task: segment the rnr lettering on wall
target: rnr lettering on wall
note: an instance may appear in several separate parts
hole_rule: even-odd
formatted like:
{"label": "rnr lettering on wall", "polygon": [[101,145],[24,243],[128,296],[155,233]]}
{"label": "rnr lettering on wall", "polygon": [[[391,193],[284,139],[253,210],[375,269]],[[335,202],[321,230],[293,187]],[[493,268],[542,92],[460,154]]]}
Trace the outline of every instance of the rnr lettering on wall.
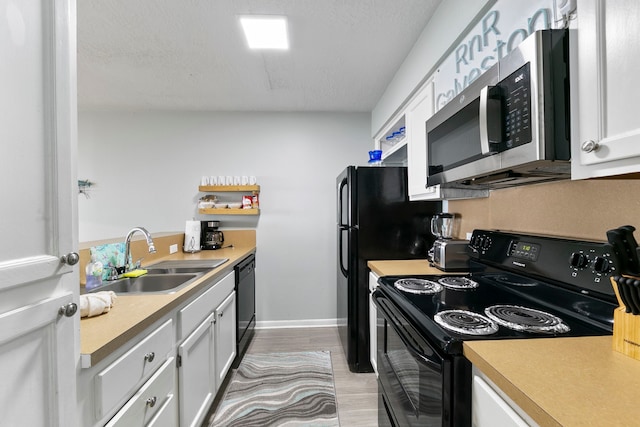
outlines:
{"label": "rnr lettering on wall", "polygon": [[489,11],[481,20],[478,33],[473,35],[457,47],[454,52],[455,64],[455,74],[453,78],[452,87],[448,90],[437,94],[436,103],[438,109],[447,103],[498,61],[511,51],[522,41],[532,33],[538,30],[551,28],[551,17],[552,13],[549,8],[539,8],[531,17],[527,18],[525,26],[511,31],[505,39],[500,28],[500,12],[496,10]]}

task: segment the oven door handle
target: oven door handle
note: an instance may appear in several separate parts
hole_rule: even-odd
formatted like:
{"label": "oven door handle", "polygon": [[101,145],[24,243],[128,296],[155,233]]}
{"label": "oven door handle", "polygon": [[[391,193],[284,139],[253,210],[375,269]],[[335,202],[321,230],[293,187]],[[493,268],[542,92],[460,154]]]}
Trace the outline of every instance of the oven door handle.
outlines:
{"label": "oven door handle", "polygon": [[[434,347],[421,337],[424,346],[432,350],[432,357],[437,360],[433,360],[422,353],[411,341],[415,341],[417,337],[407,337],[405,332],[392,318],[405,318],[399,313],[393,313],[395,310],[390,306],[390,302],[387,298],[383,296],[379,290],[373,292],[373,300],[378,309],[380,314],[384,317],[388,324],[392,327],[403,343],[413,356],[421,361],[432,369],[441,372],[444,360],[435,352]],[[419,335],[416,331],[413,335]],[[404,320],[408,323],[407,319]]]}

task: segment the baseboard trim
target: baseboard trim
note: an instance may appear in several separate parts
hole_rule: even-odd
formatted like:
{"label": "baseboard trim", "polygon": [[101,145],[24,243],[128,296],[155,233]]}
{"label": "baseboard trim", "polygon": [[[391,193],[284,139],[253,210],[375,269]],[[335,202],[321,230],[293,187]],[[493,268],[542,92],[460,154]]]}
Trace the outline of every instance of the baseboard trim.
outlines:
{"label": "baseboard trim", "polygon": [[305,319],[301,320],[289,320],[267,321],[256,321],[256,329],[267,329],[290,328],[299,328],[322,327],[335,327],[339,324],[337,319]]}

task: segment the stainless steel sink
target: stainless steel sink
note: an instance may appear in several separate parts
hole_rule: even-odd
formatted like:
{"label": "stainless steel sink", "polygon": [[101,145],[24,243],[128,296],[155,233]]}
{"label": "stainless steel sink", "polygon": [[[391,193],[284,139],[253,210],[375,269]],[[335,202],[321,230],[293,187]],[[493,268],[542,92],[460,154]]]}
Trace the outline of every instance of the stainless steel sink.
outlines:
{"label": "stainless steel sink", "polygon": [[157,268],[152,266],[147,268],[148,274],[155,275],[175,274],[194,273],[202,273],[206,272],[210,270],[210,268],[185,267],[161,268]]}
{"label": "stainless steel sink", "polygon": [[169,294],[174,293],[188,285],[208,271],[221,265],[228,261],[228,259],[215,259],[211,260],[187,260],[165,261],[147,267],[147,274],[134,278],[124,278],[106,283],[88,292],[109,291],[113,291],[118,294],[144,294],[156,293]]}
{"label": "stainless steel sink", "polygon": [[164,261],[145,267],[150,272],[153,270],[170,270],[175,269],[176,271],[180,270],[183,272],[190,272],[188,271],[183,271],[187,269],[192,269],[193,272],[200,271],[206,271],[217,267],[227,262],[228,258],[222,259],[200,260],[176,260]]}
{"label": "stainless steel sink", "polygon": [[174,293],[189,284],[203,273],[192,273],[190,274],[149,274],[133,278],[125,278],[114,281],[95,288],[88,292],[109,291],[113,291],[117,294],[161,293],[166,294]]}

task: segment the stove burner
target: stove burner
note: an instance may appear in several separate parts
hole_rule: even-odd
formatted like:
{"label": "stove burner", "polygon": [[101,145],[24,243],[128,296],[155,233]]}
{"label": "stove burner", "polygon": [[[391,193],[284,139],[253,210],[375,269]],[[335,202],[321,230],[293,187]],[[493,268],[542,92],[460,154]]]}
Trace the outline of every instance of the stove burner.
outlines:
{"label": "stove burner", "polygon": [[541,311],[525,307],[508,305],[496,305],[485,308],[485,314],[500,325],[518,331],[548,333],[552,334],[569,332],[570,328],[559,318],[551,314]]}
{"label": "stove burner", "polygon": [[411,293],[418,294],[435,294],[441,292],[443,288],[441,285],[435,282],[428,280],[412,278],[405,279],[399,279],[394,282],[394,286],[399,290]]}
{"label": "stove burner", "polygon": [[476,288],[479,286],[477,282],[465,277],[449,276],[451,277],[445,277],[438,280],[440,284],[447,288],[458,289],[471,289]]}
{"label": "stove burner", "polygon": [[473,335],[488,335],[498,332],[498,327],[494,321],[480,314],[463,310],[446,310],[435,314],[434,319],[439,325],[446,329],[460,334]]}

